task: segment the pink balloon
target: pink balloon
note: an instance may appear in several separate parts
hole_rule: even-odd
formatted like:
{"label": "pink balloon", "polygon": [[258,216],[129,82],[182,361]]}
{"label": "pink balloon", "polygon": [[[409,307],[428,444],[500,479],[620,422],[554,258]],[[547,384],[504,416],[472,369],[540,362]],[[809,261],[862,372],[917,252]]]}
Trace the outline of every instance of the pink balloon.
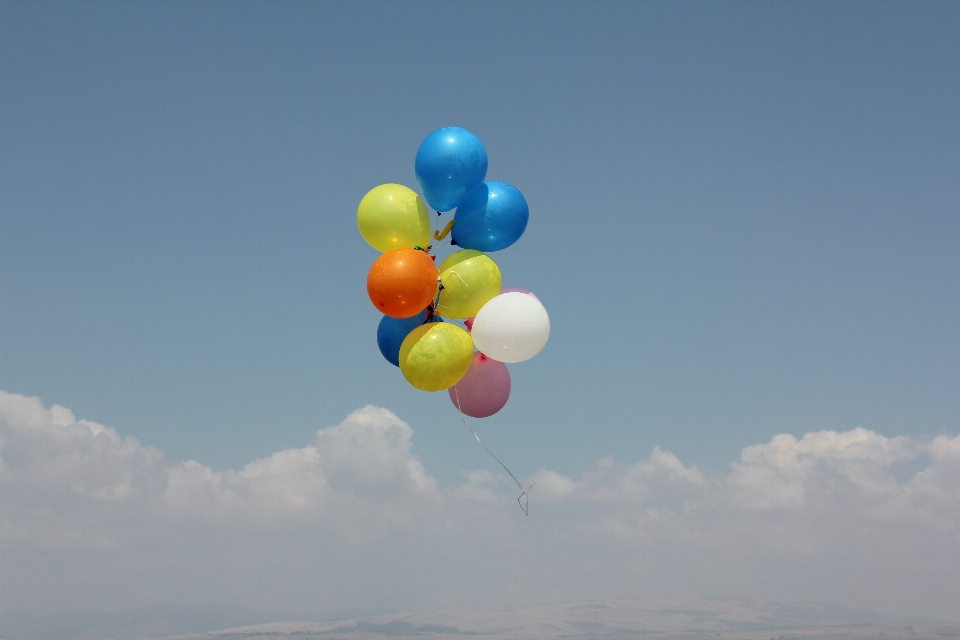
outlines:
{"label": "pink balloon", "polygon": [[481,353],[475,352],[471,365],[467,372],[456,385],[447,390],[454,405],[459,407],[463,414],[476,418],[485,418],[497,413],[507,402],[511,389],[511,380],[507,367],[501,362],[489,358]]}
{"label": "pink balloon", "polygon": [[500,292],[501,294],[511,292],[517,292],[526,294],[531,296],[538,300],[540,299],[534,294],[530,291],[522,288],[516,287],[502,287]]}

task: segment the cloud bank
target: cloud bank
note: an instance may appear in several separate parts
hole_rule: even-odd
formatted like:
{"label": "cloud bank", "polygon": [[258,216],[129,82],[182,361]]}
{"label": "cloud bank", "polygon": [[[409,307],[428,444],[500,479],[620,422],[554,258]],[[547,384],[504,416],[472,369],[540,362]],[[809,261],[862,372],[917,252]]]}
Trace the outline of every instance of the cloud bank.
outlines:
{"label": "cloud bank", "polygon": [[161,452],[55,405],[46,409],[39,399],[0,392],[0,609],[46,613],[78,608],[114,610],[161,603],[222,603],[263,609],[296,610],[327,615],[522,605],[561,601],[649,596],[680,592],[702,595],[755,596],[784,600],[826,600],[903,615],[929,615],[956,621],[960,595],[960,436],[940,436],[928,442],[882,436],[866,429],[812,432],[799,439],[786,434],[744,449],[740,460],[722,474],[684,465],[675,455],[657,448],[646,458],[625,466],[607,457],[578,479],[544,469],[535,474],[529,519],[515,505],[515,488],[506,476],[488,471],[469,472],[460,486],[439,487],[411,452],[412,428],[388,410],[369,406],[351,413],[341,424],[320,430],[309,446],[281,451],[234,471],[216,472],[196,462],[170,463]]}

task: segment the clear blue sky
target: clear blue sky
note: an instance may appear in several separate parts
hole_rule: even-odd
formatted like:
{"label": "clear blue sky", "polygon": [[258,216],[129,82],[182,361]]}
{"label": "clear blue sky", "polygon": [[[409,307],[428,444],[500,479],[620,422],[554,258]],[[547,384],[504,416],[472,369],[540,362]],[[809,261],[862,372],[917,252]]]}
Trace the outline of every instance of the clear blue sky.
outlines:
{"label": "clear blue sky", "polygon": [[530,205],[530,224],[518,244],[495,255],[507,284],[532,289],[551,313],[552,339],[537,359],[511,366],[514,393],[504,412],[475,426],[518,475],[543,467],[578,476],[605,455],[632,462],[658,445],[688,463],[725,468],[744,447],[780,434],[862,426],[887,435],[931,436],[958,431],[960,392],[960,4],[950,2],[660,3],[192,3],[4,2],[0,18],[0,389],[57,403],[162,450],[173,460],[195,459],[220,470],[311,441],[315,432],[367,403],[389,408],[414,427],[414,452],[441,482],[457,482],[459,470],[496,466],[468,436],[445,394],[424,394],[409,387],[375,347],[378,316],[363,290],[367,269],[377,255],[356,231],[356,207],[366,190],[388,181],[416,187],[413,159],[420,141],[438,126],[461,125],[481,137],[490,158],[488,177],[516,184]]}

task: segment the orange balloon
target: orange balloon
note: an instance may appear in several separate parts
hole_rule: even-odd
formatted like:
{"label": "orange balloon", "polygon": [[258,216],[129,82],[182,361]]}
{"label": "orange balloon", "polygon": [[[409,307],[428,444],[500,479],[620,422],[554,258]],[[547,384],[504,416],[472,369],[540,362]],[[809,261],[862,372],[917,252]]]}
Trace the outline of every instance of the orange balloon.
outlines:
{"label": "orange balloon", "polygon": [[386,251],[373,264],[367,277],[367,291],[372,302],[383,314],[396,318],[406,318],[411,317],[422,311],[435,300],[438,286],[438,271],[433,260],[425,251],[409,248],[399,248]]}

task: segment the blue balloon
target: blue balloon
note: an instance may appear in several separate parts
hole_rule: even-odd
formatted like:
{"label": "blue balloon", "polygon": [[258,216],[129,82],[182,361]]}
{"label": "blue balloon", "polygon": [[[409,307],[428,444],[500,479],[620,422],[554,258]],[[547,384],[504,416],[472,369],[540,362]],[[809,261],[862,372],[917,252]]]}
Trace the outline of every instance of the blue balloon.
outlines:
{"label": "blue balloon", "polygon": [[384,316],[379,324],[377,332],[377,342],[382,355],[392,364],[399,367],[399,355],[402,342],[411,331],[424,323],[427,317],[427,312],[425,310],[411,318],[396,318]]}
{"label": "blue balloon", "polygon": [[478,138],[468,130],[458,127],[445,127],[431,133],[421,144],[417,152],[415,162],[415,173],[422,192],[429,205],[438,212],[445,212],[454,209],[468,192],[484,181],[488,164],[486,151]]}
{"label": "blue balloon", "polygon": [[499,181],[487,181],[476,188],[467,195],[458,207],[454,218],[455,222],[452,231],[454,243],[463,248],[489,252],[497,251],[508,247],[517,241],[525,230],[529,215],[528,205],[520,191],[508,183]]}

